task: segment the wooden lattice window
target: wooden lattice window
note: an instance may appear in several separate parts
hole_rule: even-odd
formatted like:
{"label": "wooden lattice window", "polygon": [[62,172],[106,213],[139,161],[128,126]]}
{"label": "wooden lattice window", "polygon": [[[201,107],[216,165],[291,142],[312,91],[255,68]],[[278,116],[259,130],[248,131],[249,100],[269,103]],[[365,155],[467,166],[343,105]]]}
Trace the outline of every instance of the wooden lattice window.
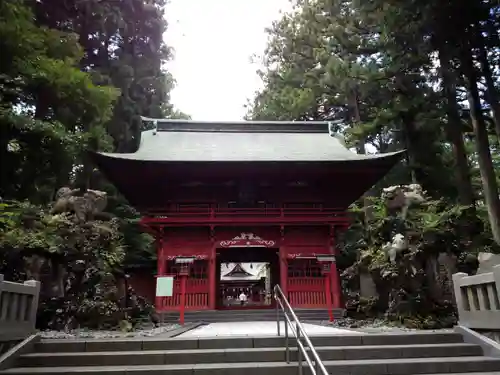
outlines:
{"label": "wooden lattice window", "polygon": [[296,259],[294,260],[290,260],[288,264],[288,277],[292,278],[311,277],[315,278],[322,277],[322,270],[320,265],[316,259]]}
{"label": "wooden lattice window", "polygon": [[[208,277],[207,261],[203,260],[197,260],[192,264],[190,266],[189,278],[193,279],[207,279]],[[173,260],[167,262],[167,274],[169,275],[178,276],[180,272],[182,264],[176,264]]]}

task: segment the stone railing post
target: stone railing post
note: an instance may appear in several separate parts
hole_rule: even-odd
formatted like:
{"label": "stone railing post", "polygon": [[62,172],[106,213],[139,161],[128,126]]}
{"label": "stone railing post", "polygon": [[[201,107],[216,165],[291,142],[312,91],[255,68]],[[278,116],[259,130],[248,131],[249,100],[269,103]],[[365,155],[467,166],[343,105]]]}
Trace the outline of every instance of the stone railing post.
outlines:
{"label": "stone railing post", "polygon": [[29,320],[31,324],[33,329],[35,329],[36,323],[37,313],[39,301],[40,285],[41,285],[39,281],[33,280],[29,280],[24,282],[24,285],[26,285],[30,287],[35,288],[32,300],[31,301],[31,305],[29,308]]}
{"label": "stone railing post", "polygon": [[34,280],[30,280],[23,283],[5,281],[4,276],[0,274],[0,343],[13,342],[23,340],[35,332],[40,289],[40,282]]}
{"label": "stone railing post", "polygon": [[459,322],[462,326],[473,329],[482,330],[500,330],[500,265],[492,266],[492,271],[469,276],[464,273],[457,273],[453,275],[453,285],[457,309],[459,316]]}
{"label": "stone railing post", "polygon": [[463,316],[463,311],[467,310],[469,308],[465,307],[468,306],[464,303],[468,300],[464,299],[464,295],[462,291],[461,285],[461,281],[463,278],[469,276],[465,273],[461,272],[460,273],[456,273],[452,276],[454,295],[457,309],[459,316]]}
{"label": "stone railing post", "polygon": [[[497,296],[500,301],[500,265],[497,265],[492,268],[493,277],[495,282]],[[497,307],[500,309],[500,306]]]}

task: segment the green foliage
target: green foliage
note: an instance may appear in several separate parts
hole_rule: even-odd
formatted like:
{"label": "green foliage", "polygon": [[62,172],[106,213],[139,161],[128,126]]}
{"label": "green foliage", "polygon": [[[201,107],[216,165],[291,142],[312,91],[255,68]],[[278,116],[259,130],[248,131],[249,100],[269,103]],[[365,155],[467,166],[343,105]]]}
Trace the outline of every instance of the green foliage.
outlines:
{"label": "green foliage", "polygon": [[348,144],[364,154],[366,147],[382,152],[404,148],[408,150],[407,168],[395,169],[394,175],[387,177],[397,183],[403,183],[412,178],[422,185],[426,191],[438,199],[444,196],[454,199],[457,194],[456,187],[447,172],[453,163],[442,126],[445,115],[440,94],[433,87],[436,77],[432,69],[432,46],[427,39],[419,39],[424,31],[419,19],[421,11],[413,2],[399,15],[399,5],[380,4],[380,7],[355,1],[316,0],[307,2],[296,1],[295,11],[286,14],[269,29],[269,43],[263,58],[265,69],[260,71],[265,86],[249,105],[247,117],[251,119],[342,120],[343,124],[338,131],[344,132]]}
{"label": "green foliage", "polygon": [[110,222],[94,221],[83,226],[75,222],[71,213],[56,215],[50,215],[48,209],[25,202],[19,203],[14,202],[10,204],[4,204],[0,213],[1,221],[7,223],[2,230],[0,247],[12,249],[21,253],[25,251],[36,251],[40,254],[51,254],[55,253],[64,254],[66,258],[81,261],[93,261],[98,264],[98,268],[104,271],[110,271],[122,262],[124,255],[121,243],[121,236],[118,231],[118,220],[111,220]]}
{"label": "green foliage", "polygon": [[[486,248],[498,250],[493,241],[482,233],[482,229],[485,224],[480,219],[471,215],[470,207],[458,205],[449,205],[443,200],[426,200],[420,204],[409,208],[406,215],[388,210],[385,199],[371,197],[369,205],[369,219],[367,223],[364,212],[359,205],[354,205],[351,210],[356,220],[346,235],[350,241],[345,243],[344,252],[360,254],[343,273],[348,299],[347,306],[348,312],[354,317],[369,317],[381,314],[402,324],[416,328],[436,328],[441,325],[452,325],[455,321],[449,317],[454,317],[450,275],[458,270],[469,272],[474,271],[467,262],[468,256]],[[374,280],[379,296],[367,302],[356,293],[358,278],[361,273],[368,275]],[[408,241],[402,250],[397,252],[395,261],[391,261],[387,247],[399,233]],[[455,267],[444,274],[440,271],[436,274],[430,272],[438,267],[440,254],[445,254],[450,259],[454,259]]]}
{"label": "green foliage", "polygon": [[[338,265],[346,270],[345,278],[356,280],[359,270],[373,274],[380,290],[377,312],[397,311],[402,317],[414,314],[415,325],[430,326],[441,319],[430,315],[434,308],[442,314],[449,313],[448,299],[428,286],[433,284],[429,266],[440,253],[458,257],[458,267],[471,267],[470,259],[479,251],[497,251],[500,235],[497,228],[500,206],[495,179],[499,179],[498,147],[500,134],[500,114],[498,108],[499,14],[496,3],[475,1],[447,1],[441,2],[405,0],[388,1],[296,0],[292,11],[286,13],[268,29],[269,42],[262,58],[264,68],[260,73],[264,86],[248,105],[247,118],[271,120],[341,120],[336,131],[343,133],[349,147],[355,148],[358,153],[392,151],[404,148],[407,152],[406,160],[369,191],[351,210],[356,219],[346,234]],[[429,196],[421,207],[411,209],[407,215],[393,215],[382,199],[369,197],[379,195],[382,186],[420,184]],[[409,242],[408,250],[399,255],[396,263],[389,262],[385,248],[398,232]],[[365,310],[354,289],[353,311]],[[489,144],[478,136],[483,126],[489,135]],[[473,120],[469,106],[474,105],[479,109]],[[489,163],[497,175],[488,178]],[[479,91],[478,98],[472,100],[474,89]],[[492,155],[492,162],[488,161],[488,152]]]}
{"label": "green foliage", "polygon": [[163,37],[167,27],[164,15],[166,0],[145,1],[141,0],[132,0],[120,2],[108,1],[74,2],[70,5],[62,4],[57,0],[42,0],[36,2],[34,8],[39,22],[52,28],[76,33],[85,56],[80,63],[83,70],[92,72],[94,82],[106,83],[119,89],[120,93],[111,117],[105,124],[106,130],[112,137],[114,149],[120,152],[134,152],[139,143],[141,127],[140,116],[155,117],[187,117],[183,113],[176,111],[169,102],[169,96],[175,82],[170,73],[165,70],[165,64],[172,56],[171,50],[165,44]]}
{"label": "green foliage", "polygon": [[98,220],[82,223],[75,221],[75,215],[70,212],[56,215],[50,214],[49,209],[24,202],[10,202],[1,204],[0,219],[0,271],[8,280],[18,280],[32,278],[43,281],[42,286],[39,323],[40,327],[57,329],[81,327],[102,328],[116,328],[125,319],[131,324],[144,315],[150,313],[150,306],[137,296],[134,303],[128,305],[128,309],[124,309],[124,297],[120,292],[118,286],[123,281],[118,278],[125,256],[123,236],[120,232],[120,221],[116,218],[106,222]]}
{"label": "green foliage", "polygon": [[51,199],[49,186],[57,179],[67,181],[71,173],[75,162],[81,161],[82,154],[88,150],[93,140],[98,139],[104,148],[109,144],[109,138],[104,131],[103,124],[112,115],[112,106],[119,93],[112,87],[95,85],[90,74],[80,70],[78,64],[84,53],[77,42],[77,36],[36,25],[30,9],[22,1],[16,0],[0,3],[0,47],[2,54],[0,61],[0,155],[2,163],[0,195],[5,198],[41,200],[46,202]]}
{"label": "green foliage", "polygon": [[[32,2],[15,0],[0,3],[0,159],[0,198],[7,201],[0,201],[0,270],[11,280],[22,280],[32,276],[47,285],[42,302],[40,323],[43,327],[86,326],[117,326],[120,320],[137,319],[151,307],[137,295],[125,313],[123,294],[119,287],[127,265],[155,262],[153,239],[141,231],[137,221],[139,216],[99,174],[94,172],[87,154],[89,150],[133,152],[140,140],[141,122],[139,116],[188,118],[169,103],[169,93],[176,82],[163,66],[172,54],[162,39],[166,29],[164,0],[114,2],[110,1],[64,2],[57,0],[43,0]],[[108,191],[112,220],[77,223],[71,212],[51,216],[49,208],[57,189],[62,186],[75,186]]]}
{"label": "green foliage", "polygon": [[[135,0],[120,2],[107,1],[64,4],[57,0],[42,0],[36,2],[33,8],[39,23],[54,29],[75,33],[78,37],[83,57],[79,62],[80,68],[90,74],[94,83],[110,85],[119,89],[119,94],[111,114],[101,122],[101,126],[93,128],[89,141],[99,140],[97,147],[90,142],[90,149],[98,148],[112,150],[116,152],[134,152],[138,146],[143,125],[140,116],[154,117],[189,118],[187,115],[175,109],[169,102],[169,95],[175,84],[174,78],[165,68],[165,64],[172,56],[170,48],[165,44],[163,36],[167,28],[164,13],[168,9],[164,0],[145,1]],[[151,237],[143,232],[137,223],[139,214],[130,208],[114,187],[110,186],[100,174],[94,174],[90,182],[96,188],[107,191],[110,198],[109,212],[123,219],[120,224],[126,250],[125,266],[141,264],[149,265],[156,258]],[[77,173],[79,180],[86,178],[84,169],[80,168]],[[106,139],[106,146],[101,140]]]}

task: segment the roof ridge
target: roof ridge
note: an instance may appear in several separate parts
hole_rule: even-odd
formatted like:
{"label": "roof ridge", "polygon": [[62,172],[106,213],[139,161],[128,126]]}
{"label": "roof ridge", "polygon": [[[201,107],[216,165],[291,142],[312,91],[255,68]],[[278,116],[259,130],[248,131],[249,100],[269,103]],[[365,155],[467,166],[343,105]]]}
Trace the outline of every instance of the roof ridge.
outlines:
{"label": "roof ridge", "polygon": [[157,132],[226,132],[231,133],[235,132],[250,133],[329,133],[332,123],[328,121],[204,121],[186,120],[164,119],[157,119],[146,117],[140,117],[144,122],[154,122]]}

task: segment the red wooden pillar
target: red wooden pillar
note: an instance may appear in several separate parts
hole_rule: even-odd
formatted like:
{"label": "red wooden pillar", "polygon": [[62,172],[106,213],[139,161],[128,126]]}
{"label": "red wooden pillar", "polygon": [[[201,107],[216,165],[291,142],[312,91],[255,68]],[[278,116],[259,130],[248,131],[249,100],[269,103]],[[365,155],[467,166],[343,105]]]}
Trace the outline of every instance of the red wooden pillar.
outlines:
{"label": "red wooden pillar", "polygon": [[279,251],[280,271],[280,286],[284,294],[288,299],[288,263],[287,259],[286,248],[285,246],[281,246]]}
{"label": "red wooden pillar", "polygon": [[[157,277],[165,275],[166,271],[166,256],[164,248],[163,227],[161,227],[156,239],[157,253]],[[162,310],[163,307],[162,304],[164,297],[155,297],[155,302],[156,310]],[[154,289],[156,290],[156,285]],[[156,296],[156,291],[155,293]]]}
{"label": "red wooden pillar", "polygon": [[[281,224],[280,229],[280,236],[281,234],[279,253],[280,279],[279,283],[284,295],[287,299],[289,298],[288,293],[288,268],[287,253],[287,249],[285,243],[285,226]],[[283,208],[281,208],[281,215],[283,215]]]}
{"label": "red wooden pillar", "polygon": [[185,315],[185,309],[186,293],[187,275],[180,275],[180,288],[181,286],[180,295],[179,318],[180,325],[184,325]]}
{"label": "red wooden pillar", "polygon": [[184,325],[185,317],[186,301],[187,283],[189,274],[189,270],[191,266],[191,264],[183,264],[179,273],[181,288],[180,295],[180,314],[179,321],[181,325]]}
{"label": "red wooden pillar", "polygon": [[[329,274],[332,296],[333,294],[333,308],[341,308],[342,294],[341,281],[338,269],[337,269],[336,261],[331,264],[331,269]],[[331,252],[336,258],[338,255],[335,244],[335,235],[334,226],[331,226],[330,236],[330,240]]]}
{"label": "red wooden pillar", "polygon": [[208,300],[209,304],[208,308],[212,310],[216,310],[217,294],[217,289],[216,291],[217,283],[216,279],[217,275],[216,265],[217,267],[216,254],[216,246],[213,242],[208,265],[209,271],[209,293]]}

